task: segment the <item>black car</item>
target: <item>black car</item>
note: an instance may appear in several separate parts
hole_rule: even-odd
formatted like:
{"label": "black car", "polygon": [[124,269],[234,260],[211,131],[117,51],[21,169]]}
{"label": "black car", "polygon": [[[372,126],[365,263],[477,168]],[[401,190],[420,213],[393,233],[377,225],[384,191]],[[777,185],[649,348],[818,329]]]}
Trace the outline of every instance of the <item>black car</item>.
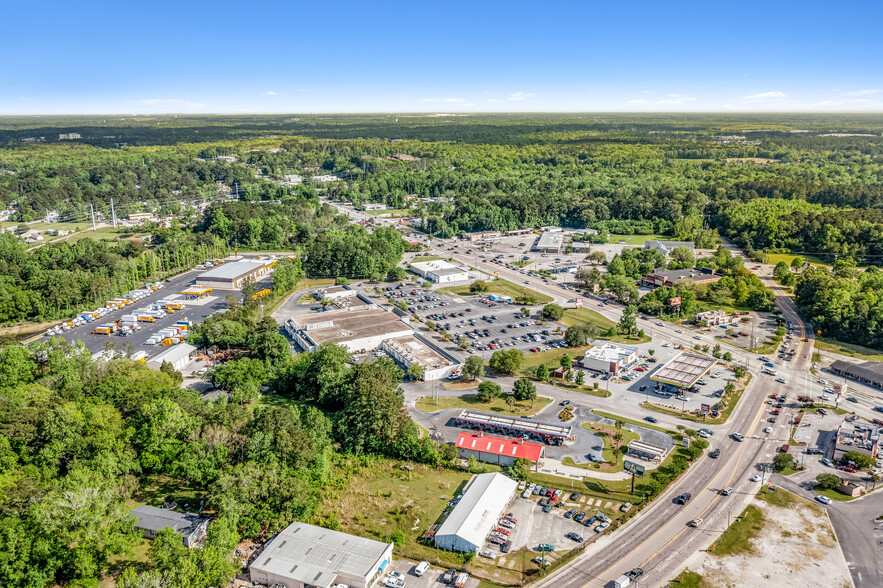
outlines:
{"label": "black car", "polygon": [[681,505],[685,505],[691,500],[692,496],[689,492],[685,492],[677,497],[675,500],[675,503]]}
{"label": "black car", "polygon": [[644,417],[644,420],[651,423],[657,423],[658,421],[655,417],[651,416],[646,416],[648,417]]}
{"label": "black car", "polygon": [[647,387],[648,386],[640,386],[639,389],[639,391],[645,391]]}
{"label": "black car", "polygon": [[570,497],[571,502],[572,501],[578,501],[581,495],[579,492],[573,492]]}
{"label": "black car", "polygon": [[823,454],[823,450],[816,448],[807,448],[804,453],[810,455],[819,455]]}
{"label": "black car", "polygon": [[586,513],[584,512],[580,512],[574,517],[574,521],[578,523],[582,522],[585,517]]}
{"label": "black car", "polygon": [[576,533],[571,532],[566,535],[566,537],[578,543],[580,543],[584,540],[582,536]]}
{"label": "black car", "polygon": [[716,459],[717,458],[720,456],[720,449],[714,449],[713,451],[709,453],[709,457]]}
{"label": "black car", "polygon": [[511,545],[511,541],[506,541],[501,544],[500,544],[499,548],[502,553],[507,553],[510,551]]}
{"label": "black car", "polygon": [[564,515],[565,518],[571,518],[578,512],[574,509],[569,509]]}
{"label": "black car", "polygon": [[588,527],[594,524],[599,519],[595,516],[593,516],[588,518],[583,522],[584,526]]}

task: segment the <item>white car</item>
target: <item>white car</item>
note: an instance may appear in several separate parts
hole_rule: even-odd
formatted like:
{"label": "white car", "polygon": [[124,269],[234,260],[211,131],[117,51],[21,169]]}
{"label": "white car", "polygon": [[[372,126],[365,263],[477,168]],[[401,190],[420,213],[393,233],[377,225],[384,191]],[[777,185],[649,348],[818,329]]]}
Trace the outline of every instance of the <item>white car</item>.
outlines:
{"label": "white car", "polygon": [[751,482],[759,482],[762,480],[762,476],[760,475],[754,475],[748,480]]}
{"label": "white car", "polygon": [[487,549],[486,549],[479,552],[479,556],[494,560],[496,556],[491,550]]}
{"label": "white car", "polygon": [[683,333],[683,330],[680,329],[676,329],[676,333]]}
{"label": "white car", "polygon": [[778,378],[777,377],[776,382],[783,384],[785,384],[788,382],[783,378]]}
{"label": "white car", "polygon": [[765,433],[770,433],[772,432],[772,428],[771,427],[767,427],[763,429],[764,434]]}
{"label": "white car", "polygon": [[826,505],[830,505],[832,502],[832,500],[826,496],[818,495],[814,498],[818,501]]}
{"label": "white car", "polygon": [[666,347],[666,348],[671,346],[671,343],[667,342],[666,342],[662,344],[662,347]]}

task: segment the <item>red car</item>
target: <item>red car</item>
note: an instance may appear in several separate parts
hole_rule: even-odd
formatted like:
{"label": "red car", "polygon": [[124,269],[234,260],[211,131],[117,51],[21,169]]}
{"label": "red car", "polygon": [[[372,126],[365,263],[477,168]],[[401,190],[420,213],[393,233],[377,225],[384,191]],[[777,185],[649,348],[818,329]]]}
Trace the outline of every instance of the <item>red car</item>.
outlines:
{"label": "red car", "polygon": [[856,473],[857,469],[851,466],[841,466],[841,470],[852,473]]}
{"label": "red car", "polygon": [[508,530],[504,528],[500,527],[495,529],[495,532],[508,536],[512,533]]}
{"label": "red car", "polygon": [[641,367],[638,367],[634,369],[636,370],[634,371],[643,372],[645,371],[645,369]]}
{"label": "red car", "polygon": [[513,516],[513,513],[509,512],[504,517],[504,519],[512,522],[513,523],[517,523],[517,519]]}

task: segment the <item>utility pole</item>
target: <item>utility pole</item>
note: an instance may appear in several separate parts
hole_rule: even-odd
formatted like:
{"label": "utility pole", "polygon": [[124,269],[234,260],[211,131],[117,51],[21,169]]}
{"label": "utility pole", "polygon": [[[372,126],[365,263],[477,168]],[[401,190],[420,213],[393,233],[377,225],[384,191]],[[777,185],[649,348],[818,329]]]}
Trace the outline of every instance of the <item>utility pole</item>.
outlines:
{"label": "utility pole", "polygon": [[93,231],[96,230],[95,216],[94,213],[94,207],[90,202],[90,206],[91,214]]}
{"label": "utility pole", "polygon": [[113,226],[116,230],[117,226],[117,219],[115,213],[115,211],[113,199],[111,199],[111,205],[113,224]]}

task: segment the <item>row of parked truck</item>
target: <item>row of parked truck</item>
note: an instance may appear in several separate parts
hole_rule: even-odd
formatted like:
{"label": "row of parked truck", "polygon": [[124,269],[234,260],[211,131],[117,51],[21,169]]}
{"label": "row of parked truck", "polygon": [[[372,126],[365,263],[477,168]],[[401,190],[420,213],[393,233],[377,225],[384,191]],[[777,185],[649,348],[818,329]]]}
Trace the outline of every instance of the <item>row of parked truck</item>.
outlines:
{"label": "row of parked truck", "polygon": [[[124,296],[106,302],[104,306],[91,311],[82,312],[72,319],[47,330],[47,335],[52,336],[59,335],[81,325],[98,320],[110,312],[132,304],[163,288],[163,284],[159,282],[148,283],[144,289],[133,290]],[[101,324],[93,330],[93,334],[105,334],[109,335],[117,332],[112,323]]]}

